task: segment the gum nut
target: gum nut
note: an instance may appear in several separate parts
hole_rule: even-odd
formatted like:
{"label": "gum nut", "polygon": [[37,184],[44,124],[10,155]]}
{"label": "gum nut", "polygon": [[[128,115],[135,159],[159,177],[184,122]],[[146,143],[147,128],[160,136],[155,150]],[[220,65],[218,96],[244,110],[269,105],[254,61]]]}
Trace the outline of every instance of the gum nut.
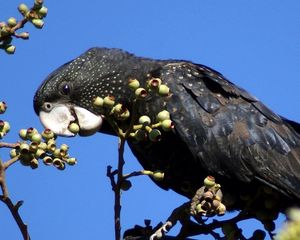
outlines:
{"label": "gum nut", "polygon": [[29,10],[29,9],[26,4],[23,3],[19,5],[18,8],[19,12],[23,15],[25,15]]}
{"label": "gum nut", "polygon": [[76,158],[68,158],[67,161],[68,164],[71,165],[75,165],[77,162]]}
{"label": "gum nut", "polygon": [[17,156],[18,154],[17,150],[15,149],[11,149],[10,152],[10,158],[13,158]]}
{"label": "gum nut", "polygon": [[128,84],[129,88],[133,89],[131,90],[137,90],[135,89],[139,88],[140,84],[138,80],[136,79],[129,79]]}
{"label": "gum nut", "polygon": [[38,8],[42,7],[43,3],[43,0],[36,0],[34,1],[34,5],[37,9]]}
{"label": "gum nut", "polygon": [[164,131],[169,131],[174,128],[174,124],[173,123],[170,119],[165,119],[167,120],[162,121],[162,125],[161,126]]}
{"label": "gum nut", "polygon": [[2,132],[0,132],[0,139],[2,139],[6,134]]}
{"label": "gum nut", "polygon": [[215,209],[216,207],[216,209],[220,206],[221,202],[218,200],[213,200],[212,204]]}
{"label": "gum nut", "polygon": [[58,168],[58,167],[62,165],[63,162],[62,161],[60,158],[54,158],[52,163],[53,163],[54,166]]}
{"label": "gum nut", "polygon": [[43,158],[43,163],[46,165],[52,165],[53,161],[53,159],[49,156],[47,156]]}
{"label": "gum nut", "polygon": [[39,29],[43,28],[44,24],[44,21],[40,19],[36,18],[34,19],[31,20],[31,21],[34,26]]}
{"label": "gum nut", "polygon": [[154,171],[152,176],[155,181],[162,181],[164,178],[164,173],[161,171]]}
{"label": "gum nut", "polygon": [[128,191],[132,186],[131,182],[128,180],[123,180],[121,183],[120,188],[124,191]]}
{"label": "gum nut", "polygon": [[31,162],[32,158],[31,154],[23,154],[25,155],[21,155],[20,158],[20,163],[25,166],[29,166],[30,164],[30,160]]}
{"label": "gum nut", "polygon": [[60,158],[61,157],[61,153],[60,149],[56,148],[53,152],[53,156],[56,158]]}
{"label": "gum nut", "polygon": [[56,145],[51,143],[48,143],[47,146],[47,152],[53,153],[55,151],[56,147]]}
{"label": "gum nut", "polygon": [[37,159],[33,158],[30,162],[30,166],[33,170],[34,169],[38,168],[38,165],[39,163]]}
{"label": "gum nut", "polygon": [[145,125],[143,124],[149,125],[151,122],[151,120],[148,116],[144,115],[140,117],[139,120],[139,124]]}
{"label": "gum nut", "polygon": [[19,131],[19,135],[21,139],[26,140],[27,140],[27,129],[22,129]]}
{"label": "gum nut", "polygon": [[146,97],[148,93],[147,92],[144,88],[137,88],[135,91],[136,98],[137,97],[141,99],[142,99]]}
{"label": "gum nut", "polygon": [[158,91],[159,95],[164,96],[168,96],[170,92],[169,86],[168,88],[167,86],[163,84],[161,85],[160,86]]}
{"label": "gum nut", "polygon": [[10,130],[10,126],[9,122],[5,121],[4,120],[3,132],[8,133]]}
{"label": "gum nut", "polygon": [[34,134],[38,133],[37,129],[31,127],[27,129],[26,136],[27,139],[31,139],[31,138]]}
{"label": "gum nut", "polygon": [[153,79],[149,80],[148,85],[151,89],[155,89],[159,87],[160,87],[161,83],[161,79],[157,78],[151,78]]}
{"label": "gum nut", "polygon": [[38,11],[38,13],[42,18],[47,16],[48,10],[48,8],[47,8],[43,6],[44,7],[41,7]]}
{"label": "gum nut", "polygon": [[73,134],[77,134],[80,130],[80,128],[78,124],[74,122],[70,124],[68,128],[70,132],[75,133]]}
{"label": "gum nut", "polygon": [[138,141],[142,141],[146,139],[146,135],[147,136],[145,131],[141,129],[140,129],[138,130],[134,133],[135,140],[136,139]]}
{"label": "gum nut", "polygon": [[41,142],[38,146],[39,149],[46,151],[47,149],[47,144],[43,142]]}
{"label": "gum nut", "polygon": [[205,200],[212,199],[213,199],[214,195],[211,191],[207,191],[203,193],[203,197]]}
{"label": "gum nut", "polygon": [[154,129],[149,133],[149,137],[150,141],[156,142],[161,140],[161,133],[158,129]]}
{"label": "gum nut", "polygon": [[125,111],[118,116],[118,120],[119,120],[123,121],[128,119],[130,117],[130,113],[129,110],[126,109]]}
{"label": "gum nut", "polygon": [[28,153],[29,151],[29,145],[26,143],[24,142],[20,144],[20,153],[23,155]]}
{"label": "gum nut", "polygon": [[17,25],[17,21],[16,18],[12,17],[10,17],[7,21],[7,23],[9,27],[13,27]]}
{"label": "gum nut", "polygon": [[38,147],[38,143],[35,142],[31,142],[29,146],[29,148],[30,152],[35,153],[37,151]]}
{"label": "gum nut", "polygon": [[66,152],[69,150],[69,146],[66,144],[62,144],[60,147],[60,149]]}
{"label": "gum nut", "polygon": [[206,212],[202,207],[202,205],[201,204],[197,204],[196,208],[196,212],[199,214],[205,214]]}
{"label": "gum nut", "polygon": [[42,135],[43,139],[48,140],[56,137],[55,136],[55,135],[53,131],[47,128],[43,130]]}
{"label": "gum nut", "polygon": [[208,188],[210,188],[214,186],[215,186],[215,178],[212,176],[207,176],[204,180],[204,186]]}
{"label": "gum nut", "polygon": [[96,107],[103,107],[104,101],[104,99],[98,96],[94,98],[93,105]]}
{"label": "gum nut", "polygon": [[65,163],[61,161],[61,165],[60,165],[56,168],[59,170],[64,170],[66,166],[65,167]]}
{"label": "gum nut", "polygon": [[9,54],[14,54],[16,49],[17,48],[13,45],[9,45],[5,47],[5,52]]}
{"label": "gum nut", "polygon": [[6,103],[4,101],[0,101],[0,114],[2,114],[6,111],[7,107]]}
{"label": "gum nut", "polygon": [[52,138],[53,139],[49,139],[47,142],[47,145],[56,145],[56,140]]}
{"label": "gum nut", "polygon": [[226,212],[226,206],[224,204],[220,203],[219,207],[217,209],[217,214],[220,215],[224,215]]}
{"label": "gum nut", "polygon": [[46,152],[45,151],[39,148],[38,148],[36,152],[35,151],[35,156],[38,158],[43,159],[46,155],[45,156]]}
{"label": "gum nut", "polygon": [[164,111],[159,112],[156,117],[157,121],[158,121],[160,122],[165,120],[170,119],[170,113],[166,110],[162,110]]}
{"label": "gum nut", "polygon": [[114,106],[115,102],[115,97],[111,96],[106,96],[104,99],[103,105],[106,107],[111,108]]}
{"label": "gum nut", "polygon": [[42,138],[41,134],[37,133],[36,133],[32,135],[31,140],[32,142],[39,143],[41,142]]}
{"label": "gum nut", "polygon": [[117,104],[113,107],[113,112],[117,114],[119,114],[123,112],[123,108],[124,109],[122,104],[119,103]]}

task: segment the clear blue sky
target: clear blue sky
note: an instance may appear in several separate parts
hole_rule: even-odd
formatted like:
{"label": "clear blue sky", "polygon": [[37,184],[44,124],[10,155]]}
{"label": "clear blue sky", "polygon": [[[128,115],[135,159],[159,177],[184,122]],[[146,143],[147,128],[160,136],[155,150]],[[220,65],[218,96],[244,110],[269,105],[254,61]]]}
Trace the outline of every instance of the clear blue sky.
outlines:
{"label": "clear blue sky", "polygon": [[[42,130],[42,127],[32,108],[32,99],[35,91],[44,78],[55,68],[77,56],[90,47],[99,46],[123,48],[137,55],[161,59],[173,58],[189,60],[207,65],[223,73],[227,78],[251,92],[276,112],[288,118],[300,122],[300,76],[300,0],[285,1],[279,0],[229,0],[225,1],[209,0],[170,1],[112,0],[108,1],[93,0],[89,1],[44,1],[49,10],[44,29],[39,31],[27,26],[31,39],[27,41],[18,40],[14,42],[17,46],[16,54],[11,57],[0,51],[0,99],[6,101],[9,107],[7,114],[0,117],[10,121],[12,130],[5,141],[16,141],[18,129],[32,126]],[[12,200],[25,200],[20,212],[29,227],[32,239],[72,239],[76,240],[91,239],[113,239],[113,194],[106,173],[106,166],[110,164],[116,166],[117,152],[117,139],[104,135],[98,134],[88,138],[60,139],[71,146],[71,153],[78,158],[78,164],[62,172],[50,167],[41,166],[35,171],[17,164],[7,171],[7,180]],[[186,199],[170,191],[164,191],[158,188],[146,177],[138,177],[133,180],[133,189],[123,194],[122,224],[124,230],[136,224],[143,224],[144,218],[152,219],[153,225],[166,219],[169,213]],[[1,238],[7,240],[15,240],[21,237],[6,208],[0,202],[0,226]],[[16,8],[20,1],[12,0],[2,0],[0,4],[0,20],[5,20],[11,16],[19,16]],[[137,170],[141,168],[128,149],[125,156],[127,160],[126,171]],[[9,156],[1,149],[1,159],[6,160]],[[30,5],[33,0],[23,1]]]}

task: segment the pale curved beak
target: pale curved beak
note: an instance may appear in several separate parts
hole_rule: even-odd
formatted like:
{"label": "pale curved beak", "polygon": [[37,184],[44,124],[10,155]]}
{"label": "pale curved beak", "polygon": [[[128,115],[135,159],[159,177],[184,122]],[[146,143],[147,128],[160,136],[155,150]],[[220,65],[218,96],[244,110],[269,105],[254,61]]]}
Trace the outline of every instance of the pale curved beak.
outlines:
{"label": "pale curved beak", "polygon": [[39,116],[40,120],[44,127],[52,130],[56,134],[62,136],[71,137],[76,135],[69,131],[68,127],[70,123],[75,122],[79,125],[80,129],[79,135],[84,136],[89,136],[99,131],[102,125],[103,121],[102,116],[97,115],[83,108],[76,106],[72,106],[67,104],[63,104],[55,103],[53,108],[49,112],[45,111],[40,111]]}

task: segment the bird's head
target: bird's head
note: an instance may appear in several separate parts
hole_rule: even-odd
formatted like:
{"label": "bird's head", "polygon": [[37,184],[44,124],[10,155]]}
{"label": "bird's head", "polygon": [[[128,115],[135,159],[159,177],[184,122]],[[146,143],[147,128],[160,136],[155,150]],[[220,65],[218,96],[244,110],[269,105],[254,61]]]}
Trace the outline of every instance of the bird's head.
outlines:
{"label": "bird's head", "polygon": [[92,48],[75,59],[63,65],[49,75],[36,92],[34,99],[34,107],[36,114],[38,114],[43,125],[53,131],[58,135],[67,136],[73,136],[74,134],[68,130],[69,123],[76,122],[80,128],[79,134],[83,136],[90,135],[100,130],[103,123],[105,121],[104,116],[97,112],[93,105],[93,99],[98,96],[103,98],[109,95],[114,96],[118,102],[129,104],[132,98],[132,93],[127,85],[130,78],[136,78],[142,81],[146,81],[146,73],[153,71],[158,67],[158,62],[146,59],[138,58],[126,52],[116,49],[96,48]]}

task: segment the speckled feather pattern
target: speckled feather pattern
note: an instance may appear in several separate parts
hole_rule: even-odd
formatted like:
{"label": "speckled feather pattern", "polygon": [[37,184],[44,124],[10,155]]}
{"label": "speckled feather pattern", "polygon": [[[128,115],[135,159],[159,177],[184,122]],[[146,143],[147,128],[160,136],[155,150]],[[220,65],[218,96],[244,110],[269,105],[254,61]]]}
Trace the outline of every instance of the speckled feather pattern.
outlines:
{"label": "speckled feather pattern", "polygon": [[[171,88],[172,95],[166,102],[157,96],[144,102],[139,108],[139,113],[148,115],[153,118],[160,111],[162,105],[171,113],[171,117],[175,124],[175,129],[165,134],[161,142],[157,143],[146,142],[136,143],[129,141],[130,146],[134,154],[145,169],[164,171],[166,178],[159,185],[166,189],[170,188],[183,195],[192,197],[196,189],[201,186],[203,178],[209,174],[224,182],[224,189],[230,191],[232,185],[254,187],[258,184],[266,184],[293,198],[300,199],[300,144],[299,125],[283,118],[274,113],[253,96],[243,89],[235,85],[219,73],[203,65],[196,64],[186,61],[165,61],[140,58],[117,49],[93,48],[83,54],[74,60],[64,65],[50,75],[41,86],[37,92],[34,101],[35,111],[39,112],[44,102],[49,101],[55,101],[72,103],[94,112],[91,100],[96,96],[103,97],[110,94],[129,106],[132,100],[132,92],[127,88],[128,78],[137,78],[143,85],[150,76],[158,77]],[[61,94],[60,87],[64,81],[70,83],[72,90],[68,96]],[[105,128],[103,131],[113,133]]]}

